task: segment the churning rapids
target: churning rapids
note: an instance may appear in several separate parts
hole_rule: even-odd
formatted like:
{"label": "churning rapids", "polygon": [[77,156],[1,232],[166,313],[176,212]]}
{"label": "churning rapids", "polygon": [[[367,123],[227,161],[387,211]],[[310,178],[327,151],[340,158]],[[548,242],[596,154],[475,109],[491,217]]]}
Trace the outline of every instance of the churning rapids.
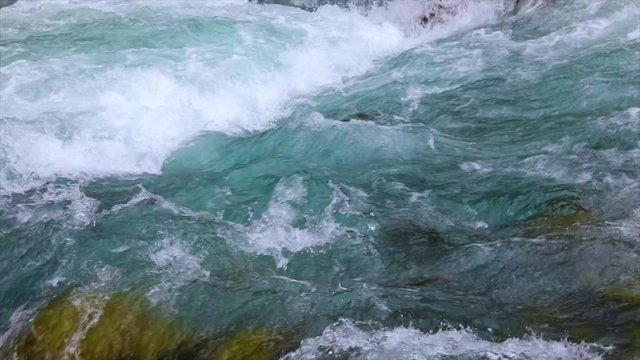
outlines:
{"label": "churning rapids", "polygon": [[636,0],[470,0],[316,1],[174,0],[20,0],[0,10],[0,358],[15,359],[551,359],[635,359],[640,356],[640,3]]}

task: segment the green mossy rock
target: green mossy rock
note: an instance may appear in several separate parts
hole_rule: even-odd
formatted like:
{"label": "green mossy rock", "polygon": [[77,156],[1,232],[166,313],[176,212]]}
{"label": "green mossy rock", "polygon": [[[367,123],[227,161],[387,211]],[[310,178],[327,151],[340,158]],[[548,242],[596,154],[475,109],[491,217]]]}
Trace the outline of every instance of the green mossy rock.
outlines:
{"label": "green mossy rock", "polygon": [[599,221],[598,217],[585,210],[581,209],[571,214],[552,215],[548,214],[536,216],[525,222],[525,235],[530,236],[541,236],[565,231],[582,225],[597,224]]}
{"label": "green mossy rock", "polygon": [[150,310],[151,305],[144,296],[134,296],[124,293],[120,293],[111,297],[104,306],[102,314],[96,323],[86,333],[81,343],[80,350],[80,358],[84,360],[128,359],[137,360],[152,360],[164,357],[170,358],[174,355],[188,351],[196,346],[195,338],[185,332],[175,323]]}
{"label": "green mossy rock", "polygon": [[626,284],[624,285],[615,287],[609,291],[607,295],[609,299],[620,303],[625,304],[633,308],[640,308],[640,287],[636,284]]}
{"label": "green mossy rock", "polygon": [[21,360],[38,360],[42,359],[53,360],[72,358],[87,360],[111,360],[115,359],[134,360],[177,359],[189,354],[188,358],[195,358],[200,345],[192,335],[183,331],[178,324],[162,316],[152,309],[151,304],[144,296],[120,293],[114,295],[105,301],[89,296],[83,296],[73,299],[68,292],[47,304],[34,320],[30,331],[25,334],[16,349],[17,358]]}
{"label": "green mossy rock", "polygon": [[284,337],[281,332],[261,329],[257,329],[243,333],[230,337],[226,341],[219,345],[214,353],[213,359],[218,360],[269,360],[278,359],[281,354],[286,349],[286,342]]}
{"label": "green mossy rock", "polygon": [[570,329],[568,335],[568,339],[573,342],[594,342],[602,335],[602,331],[600,331],[596,328],[588,326],[578,326]]}
{"label": "green mossy rock", "polygon": [[208,338],[198,339],[192,334],[183,330],[178,323],[159,313],[143,295],[127,293],[117,293],[106,299],[91,295],[73,295],[69,291],[49,302],[34,319],[30,331],[24,334],[16,347],[15,353],[18,360],[57,360],[68,359],[91,360],[164,360],[175,359],[230,360],[265,360],[278,359],[292,344],[287,342],[283,332],[276,330],[254,329],[228,337],[221,341]]}
{"label": "green mossy rock", "polygon": [[573,214],[569,215],[547,216],[542,218],[547,224],[553,227],[558,227],[565,228],[588,223],[592,223],[596,221],[587,211],[581,210]]}
{"label": "green mossy rock", "polygon": [[62,359],[70,344],[74,334],[79,330],[82,316],[82,310],[72,303],[68,292],[63,295],[53,300],[46,305],[35,319],[29,332],[25,334],[22,340],[17,346],[16,353],[19,359]]}
{"label": "green mossy rock", "polygon": [[629,345],[625,348],[624,353],[624,359],[640,359],[640,325],[639,325],[629,331],[627,335],[630,341]]}
{"label": "green mossy rock", "polygon": [[560,314],[546,310],[536,306],[527,306],[522,312],[522,314],[526,320],[528,324],[532,325],[536,327],[547,326],[561,326],[563,322],[561,318]]}
{"label": "green mossy rock", "polygon": [[640,323],[636,322],[640,315],[640,276],[636,276],[617,285],[610,289],[606,294],[607,301],[616,303],[619,311],[629,314],[635,314],[628,318],[624,335],[628,342],[623,349],[623,359],[640,359]]}

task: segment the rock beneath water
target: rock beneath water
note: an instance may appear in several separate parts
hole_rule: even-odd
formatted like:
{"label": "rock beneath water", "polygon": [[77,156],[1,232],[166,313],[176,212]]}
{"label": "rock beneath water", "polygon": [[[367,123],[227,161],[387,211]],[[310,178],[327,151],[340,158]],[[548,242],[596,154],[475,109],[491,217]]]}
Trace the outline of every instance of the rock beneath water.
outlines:
{"label": "rock beneath water", "polygon": [[134,296],[124,293],[120,293],[111,297],[104,306],[100,318],[87,331],[80,345],[80,358],[88,360],[115,359],[125,359],[148,360],[166,358],[172,358],[188,353],[197,352],[197,341],[194,336],[186,332],[175,322],[163,317],[150,309],[151,305],[147,299],[142,296]]}
{"label": "rock beneath water", "polygon": [[187,331],[175,321],[163,315],[142,295],[134,293],[117,293],[105,299],[95,295],[78,294],[68,291],[48,303],[35,318],[29,331],[24,334],[14,349],[15,358],[19,360],[44,359],[51,360],[73,359],[92,360],[109,360],[116,359],[139,360],[193,359],[228,360],[232,359],[263,360],[277,359],[291,349],[292,343],[288,342],[284,332],[277,330],[255,329],[229,336],[197,336]]}
{"label": "rock beneath water", "polygon": [[162,316],[152,309],[150,303],[144,296],[121,293],[115,294],[106,300],[90,295],[72,296],[70,291],[48,303],[34,320],[30,331],[24,335],[15,352],[18,359],[48,359],[52,360],[78,357],[84,360],[120,359],[143,360],[178,358],[187,354],[197,354],[199,345],[195,337],[181,329],[177,323]]}
{"label": "rock beneath water", "polygon": [[372,120],[376,117],[365,113],[354,113],[356,114],[349,115],[339,120],[342,122],[348,122],[352,120],[367,121],[374,121]]}
{"label": "rock beneath water", "polygon": [[618,312],[616,324],[620,329],[626,328],[625,335],[627,342],[623,347],[622,352],[622,359],[640,359],[640,276],[636,276],[621,283],[609,290],[605,295],[607,302],[612,302],[616,304],[615,309]]}
{"label": "rock beneath water", "polygon": [[435,229],[431,228],[426,225],[416,221],[410,220],[393,220],[381,224],[381,234],[383,239],[388,242],[390,246],[409,255],[416,255],[420,257],[424,251],[447,244],[446,238]]}
{"label": "rock beneath water", "polygon": [[420,18],[420,25],[424,27],[432,27],[437,24],[441,24],[446,22],[448,18],[455,16],[460,10],[460,8],[466,6],[466,1],[454,1],[434,0],[427,3]]}
{"label": "rock beneath water", "polygon": [[625,359],[640,359],[640,324],[636,328],[629,330],[629,337],[630,343],[625,351],[624,355],[623,355]]}
{"label": "rock beneath water", "polygon": [[542,215],[534,217],[532,220],[528,221],[527,227],[530,233],[540,233],[540,236],[546,232],[549,233],[564,229],[586,224],[592,224],[597,222],[596,218],[588,212],[584,210],[579,210],[573,214],[567,215]]}
{"label": "rock beneath water", "polygon": [[231,337],[218,346],[214,354],[213,358],[217,360],[233,360],[237,359],[250,360],[274,360],[285,354],[289,349],[287,345],[286,339],[281,332],[261,329],[256,329],[251,331],[239,334]]}
{"label": "rock beneath water", "polygon": [[540,307],[531,305],[533,306],[528,306],[522,310],[522,315],[526,322],[535,328],[539,328],[551,326],[558,326],[562,324],[561,315],[554,311],[549,309],[544,309]]}
{"label": "rock beneath water", "polygon": [[633,278],[625,281],[611,288],[607,294],[609,299],[620,303],[626,306],[640,310],[640,275]]}
{"label": "rock beneath water", "polygon": [[69,292],[49,302],[41,311],[35,319],[29,332],[25,334],[22,340],[18,345],[16,352],[19,359],[62,359],[70,346],[74,336],[79,330],[83,312],[80,308],[72,303],[69,297]]}
{"label": "rock beneath water", "polygon": [[577,227],[588,225],[596,225],[602,222],[600,217],[596,214],[571,201],[559,200],[555,200],[546,202],[544,211],[531,217],[524,222],[524,235],[530,237],[536,237],[565,232],[568,230],[574,232]]}

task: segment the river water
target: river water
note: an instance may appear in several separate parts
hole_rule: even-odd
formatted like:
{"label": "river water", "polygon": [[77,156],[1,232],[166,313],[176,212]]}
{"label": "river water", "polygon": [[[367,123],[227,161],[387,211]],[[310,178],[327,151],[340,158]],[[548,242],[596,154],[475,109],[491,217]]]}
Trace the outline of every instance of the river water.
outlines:
{"label": "river water", "polygon": [[[436,6],[425,0],[400,0],[347,7],[291,0],[304,8],[239,0],[43,1],[22,0],[0,10],[0,347],[9,358],[40,358],[18,350],[32,323],[53,299],[99,297],[106,300],[119,293],[140,293],[153,311],[181,324],[184,331],[215,340],[257,329],[281,329],[288,344],[274,353],[286,359],[632,359],[640,355],[640,6],[636,0],[505,1],[498,0],[446,1],[426,27],[420,26],[420,15]],[[75,341],[67,341],[59,358],[84,358]],[[85,318],[77,331],[80,335],[94,324]],[[129,330],[127,337],[145,336]]]}

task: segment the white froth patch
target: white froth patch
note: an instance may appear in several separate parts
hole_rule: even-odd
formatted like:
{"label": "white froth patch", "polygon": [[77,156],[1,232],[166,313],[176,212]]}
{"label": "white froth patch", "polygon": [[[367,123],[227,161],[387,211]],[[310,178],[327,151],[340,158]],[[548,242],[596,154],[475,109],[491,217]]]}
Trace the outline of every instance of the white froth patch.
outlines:
{"label": "white froth patch", "polygon": [[[287,114],[287,104],[293,98],[309,94],[324,86],[341,83],[344,77],[357,76],[372,68],[377,60],[406,49],[412,45],[401,30],[387,22],[373,21],[357,12],[328,6],[313,14],[279,7],[256,7],[249,13],[242,7],[237,15],[218,7],[209,7],[206,13],[215,16],[235,16],[249,22],[235,24],[234,31],[241,33],[251,32],[254,38],[227,44],[225,49],[212,48],[206,44],[191,49],[131,49],[124,52],[124,58],[94,54],[70,54],[62,52],[43,59],[21,60],[0,68],[3,117],[0,128],[3,137],[0,173],[5,181],[21,184],[15,191],[55,177],[88,177],[135,173],[159,173],[166,158],[188,140],[205,131],[219,131],[231,135],[269,129],[278,118]],[[252,23],[266,19],[282,31],[304,33],[302,40],[286,46],[267,46],[257,54],[255,45],[272,39],[266,29],[254,29]],[[30,21],[44,21],[56,12],[35,8]],[[136,7],[117,8],[130,16],[135,16]],[[171,61],[156,55],[160,52],[173,55]],[[280,21],[273,19],[275,11],[283,11]],[[228,58],[219,58],[219,53],[231,53]],[[147,64],[143,66],[129,66],[130,62]]]}
{"label": "white froth patch", "polygon": [[152,301],[166,300],[172,298],[175,289],[193,281],[206,281],[211,273],[202,267],[202,258],[192,253],[193,251],[190,246],[178,240],[172,239],[166,239],[161,241],[157,250],[149,255],[154,265],[157,272],[161,274],[161,283],[150,291],[146,296]]}
{"label": "white froth patch", "polygon": [[[633,33],[638,29],[637,20],[640,15],[640,7],[637,2],[631,2],[615,5],[615,12],[599,16],[597,14],[601,7],[605,5],[607,1],[590,1],[588,2],[576,2],[575,7],[587,7],[583,9],[574,8],[570,10],[560,8],[555,11],[571,11],[573,22],[557,30],[539,38],[526,42],[524,54],[536,58],[547,59],[551,58],[564,59],[568,52],[601,44],[604,39],[620,39],[625,38],[633,42]],[[556,19],[563,19],[562,14]]]}
{"label": "white froth patch", "polygon": [[[635,148],[624,150],[615,148],[600,150],[591,149],[586,143],[573,140],[565,137],[557,143],[544,146],[542,154],[533,155],[522,160],[519,167],[514,169],[530,174],[578,184],[585,184],[597,182],[602,183],[615,190],[636,183],[636,179],[629,178],[625,173],[612,174],[617,169],[625,169],[631,164],[637,163],[640,158],[640,136],[637,141]],[[597,131],[603,131],[621,134],[625,136],[634,136],[640,132],[640,108],[633,107],[626,110],[614,113],[598,119],[593,125],[598,127]]]}
{"label": "white froth patch", "polygon": [[95,218],[99,201],[85,195],[78,184],[60,186],[53,184],[49,184],[43,189],[39,189],[29,198],[27,202],[14,205],[8,212],[16,220],[21,223],[41,223],[49,220],[60,221],[72,228],[80,228],[89,225]]}
{"label": "white froth patch", "polygon": [[54,275],[53,277],[48,280],[45,281],[45,284],[52,287],[58,287],[58,285],[65,282],[66,280],[66,278],[60,275]]}
{"label": "white froth patch", "polygon": [[464,162],[459,165],[460,169],[467,172],[473,172],[488,173],[494,171],[493,167],[489,164],[483,162],[479,162],[469,161],[468,162]]}
{"label": "white froth patch", "polygon": [[635,239],[636,241],[640,241],[640,208],[636,208],[633,212],[630,218],[625,220],[614,223],[612,225],[621,231],[622,235],[626,238],[631,239]]}
{"label": "white froth patch", "polygon": [[111,208],[98,214],[97,219],[99,219],[109,215],[118,213],[127,209],[138,205],[145,202],[151,202],[156,206],[169,211],[175,214],[194,218],[198,218],[212,220],[218,220],[219,216],[203,211],[194,211],[186,207],[182,206],[170,201],[159,195],[147,191],[143,186],[139,185],[140,192],[125,203],[115,205]]}
{"label": "white froth patch", "polygon": [[550,341],[534,337],[521,339],[513,338],[500,343],[483,340],[468,330],[446,330],[425,334],[416,329],[402,327],[391,330],[382,330],[370,332],[362,330],[351,321],[341,321],[325,329],[321,336],[303,341],[299,349],[285,356],[284,360],[298,360],[315,359],[324,354],[336,355],[349,354],[352,359],[382,360],[391,359],[437,359],[453,357],[459,357],[467,359],[551,359],[594,360],[601,359],[607,349],[593,344],[577,344],[564,341]]}
{"label": "white froth patch", "polygon": [[636,132],[640,132],[640,107],[632,107],[623,112],[615,114],[609,117],[599,119],[598,122],[600,126],[606,129],[611,130],[620,130]]}
{"label": "white froth patch", "polygon": [[202,269],[201,264],[202,259],[192,254],[191,253],[191,249],[185,243],[174,241],[165,241],[160,249],[149,256],[158,270],[167,270],[173,273],[186,275],[190,278],[197,278],[201,276],[208,276],[209,272]]}
{"label": "white froth patch", "polygon": [[305,228],[295,227],[294,222],[298,213],[294,205],[306,203],[306,189],[302,178],[296,176],[282,180],[276,187],[273,197],[261,218],[255,221],[244,230],[248,246],[250,250],[259,254],[274,256],[278,267],[285,267],[289,261],[288,253],[295,253],[326,243],[344,232],[333,219],[331,214],[340,208],[346,200],[337,195],[334,188],[334,198],[322,214],[316,219],[306,218],[311,224],[307,224]]}
{"label": "white froth patch", "polygon": [[[325,86],[341,86],[345,78],[361,75],[376,66],[376,62],[425,42],[480,25],[496,18],[501,2],[457,2],[455,18],[448,19],[436,28],[408,32],[405,26],[415,21],[416,1],[391,2],[388,8],[375,8],[367,14],[334,6],[325,6],[313,13],[282,6],[252,6],[246,2],[200,2],[196,6],[178,1],[147,1],[143,12],[139,5],[124,1],[102,2],[59,2],[35,5],[25,0],[3,11],[3,34],[9,39],[21,40],[21,30],[27,23],[32,36],[74,24],[99,21],[101,16],[112,16],[115,12],[124,19],[146,20],[144,16],[170,13],[178,20],[195,14],[233,21],[233,33],[243,39],[215,45],[206,44],[180,49],[125,49],[105,55],[100,47],[87,53],[74,53],[73,48],[62,48],[46,57],[19,60],[0,68],[2,108],[0,134],[4,140],[0,148],[0,179],[12,186],[2,187],[11,192],[19,192],[58,177],[95,177],[124,174],[159,173],[166,158],[186,142],[205,131],[219,131],[233,136],[269,129],[281,116],[286,116],[291,99],[312,95]],[[296,35],[291,39],[275,39],[271,28],[265,28],[264,21],[280,32]],[[0,55],[16,52],[10,45],[0,50]],[[77,17],[69,14],[90,7],[92,12],[79,12]]]}
{"label": "white froth patch", "polygon": [[551,146],[545,147],[546,154],[535,155],[522,160],[519,170],[532,175],[545,177],[562,181],[570,182],[578,184],[585,184],[593,181],[593,175],[592,170],[598,165],[592,158],[580,157],[572,153],[576,150],[569,145],[561,146]]}
{"label": "white froth patch", "polygon": [[10,344],[15,343],[15,340],[23,333],[23,329],[25,325],[32,316],[32,312],[26,309],[26,303],[14,310],[9,320],[9,326],[0,336],[0,349],[6,349],[10,348]]}

